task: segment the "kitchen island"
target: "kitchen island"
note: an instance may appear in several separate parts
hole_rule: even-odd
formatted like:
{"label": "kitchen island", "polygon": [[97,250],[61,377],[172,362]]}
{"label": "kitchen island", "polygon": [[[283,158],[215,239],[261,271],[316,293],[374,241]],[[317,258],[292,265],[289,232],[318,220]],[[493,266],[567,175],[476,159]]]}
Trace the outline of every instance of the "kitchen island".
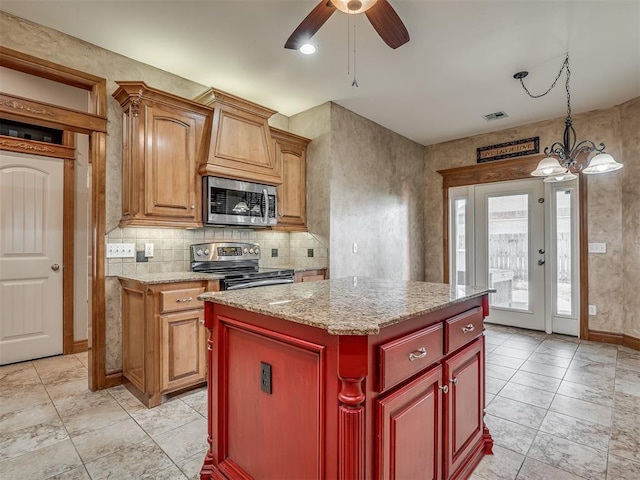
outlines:
{"label": "kitchen island", "polygon": [[353,277],[317,282],[202,294],[199,298],[205,301],[205,325],[210,331],[208,342],[208,439],[210,447],[201,470],[201,478],[312,479],[426,478],[466,479],[485,453],[491,453],[492,441],[483,421],[485,392],[483,319],[488,315],[488,288]]}

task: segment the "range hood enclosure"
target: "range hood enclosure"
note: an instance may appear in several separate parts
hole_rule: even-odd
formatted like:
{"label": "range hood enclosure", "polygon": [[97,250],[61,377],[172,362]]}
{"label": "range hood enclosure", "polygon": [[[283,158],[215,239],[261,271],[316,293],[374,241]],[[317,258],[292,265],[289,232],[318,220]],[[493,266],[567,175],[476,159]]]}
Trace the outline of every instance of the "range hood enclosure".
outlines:
{"label": "range hood enclosure", "polygon": [[195,99],[195,101],[213,107],[214,111],[212,120],[209,152],[206,163],[200,164],[199,171],[200,175],[211,175],[228,178],[278,185],[282,183],[282,165],[277,161],[268,123],[268,119],[277,112],[227,93],[217,89],[211,88]]}

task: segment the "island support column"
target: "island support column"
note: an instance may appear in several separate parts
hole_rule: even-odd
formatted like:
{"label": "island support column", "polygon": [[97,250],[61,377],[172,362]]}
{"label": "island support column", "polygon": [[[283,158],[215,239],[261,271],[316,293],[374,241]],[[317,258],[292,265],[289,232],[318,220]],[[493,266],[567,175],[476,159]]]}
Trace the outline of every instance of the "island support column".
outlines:
{"label": "island support column", "polygon": [[338,397],[340,402],[339,411],[338,440],[338,471],[340,480],[356,480],[365,478],[365,410],[364,403],[366,396],[363,387],[363,383],[367,374],[368,364],[368,336],[340,336],[339,343],[338,376],[341,382],[341,387]]}

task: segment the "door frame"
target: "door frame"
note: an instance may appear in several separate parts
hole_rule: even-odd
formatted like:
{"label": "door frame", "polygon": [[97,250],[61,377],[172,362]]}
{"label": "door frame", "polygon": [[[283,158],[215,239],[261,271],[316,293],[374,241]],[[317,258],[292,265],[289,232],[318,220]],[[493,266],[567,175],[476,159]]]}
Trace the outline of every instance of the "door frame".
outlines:
{"label": "door frame", "polygon": [[[532,178],[531,173],[535,168],[544,155],[534,155],[505,160],[497,161],[439,170],[443,180],[443,262],[444,282],[449,283],[449,187],[465,186]],[[579,239],[578,243],[580,272],[579,279],[580,300],[579,305],[579,338],[584,339],[589,339],[588,317],[588,222],[587,199],[587,179],[586,175],[578,174],[579,233]]]}
{"label": "door frame", "polygon": [[[4,118],[47,127],[61,129],[67,132],[83,133],[89,135],[89,159],[92,166],[91,199],[92,272],[91,293],[91,333],[89,353],[88,385],[91,390],[98,390],[121,383],[121,374],[107,375],[106,367],[105,288],[105,275],[106,193],[105,186],[107,114],[106,93],[106,79],[0,46],[0,66],[90,91],[89,113],[61,107],[5,94],[0,94],[0,112]],[[41,152],[43,146],[38,142],[30,142],[26,141],[12,147],[18,151],[43,154],[49,156],[51,152]],[[65,176],[73,173],[73,169],[65,168]],[[9,139],[15,142],[12,137],[2,137],[2,141]],[[74,256],[72,251],[66,255]]]}

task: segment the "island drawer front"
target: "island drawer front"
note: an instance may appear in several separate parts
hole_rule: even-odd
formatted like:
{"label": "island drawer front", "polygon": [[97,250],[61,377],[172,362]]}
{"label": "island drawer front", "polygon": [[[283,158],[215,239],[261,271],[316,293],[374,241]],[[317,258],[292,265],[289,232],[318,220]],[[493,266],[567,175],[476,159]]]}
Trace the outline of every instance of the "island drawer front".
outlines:
{"label": "island drawer front", "polygon": [[197,288],[192,288],[176,290],[164,291],[160,292],[161,300],[161,313],[173,312],[177,311],[203,308],[203,301],[197,299],[198,295],[205,292],[205,287],[199,287]]}
{"label": "island drawer front", "polygon": [[476,338],[483,334],[483,316],[481,307],[477,307],[448,319],[445,323],[445,349],[447,354],[469,343]]}
{"label": "island drawer front", "polygon": [[439,360],[443,357],[443,326],[441,322],[385,344],[379,346],[379,391],[384,391],[408,378]]}

